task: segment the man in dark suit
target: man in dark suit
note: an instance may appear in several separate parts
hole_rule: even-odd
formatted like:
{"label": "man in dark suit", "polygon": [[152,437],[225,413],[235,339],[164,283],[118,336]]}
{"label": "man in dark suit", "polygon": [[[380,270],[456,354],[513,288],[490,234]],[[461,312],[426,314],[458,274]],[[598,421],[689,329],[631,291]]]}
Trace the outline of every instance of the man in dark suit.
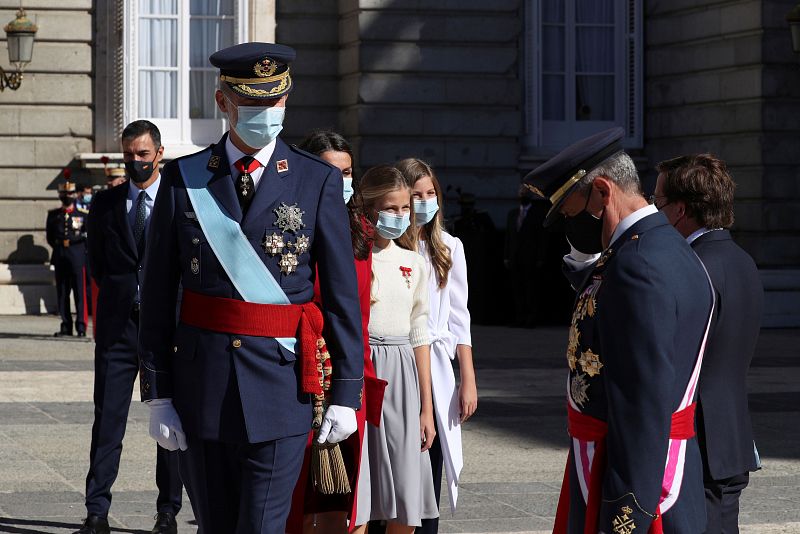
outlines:
{"label": "man in dark suit", "polygon": [[[58,185],[59,197],[62,203],[61,207],[48,211],[46,223],[46,239],[52,250],[51,264],[54,268],[57,288],[58,312],[61,318],[60,330],[54,336],[72,336],[74,323],[78,337],[86,336],[86,287],[85,280],[86,258],[86,219],[89,211],[76,204],[77,195],[75,183],[67,182]],[[73,322],[70,301],[70,295],[74,295],[76,317]]]}
{"label": "man in dark suit", "polygon": [[[96,194],[89,217],[89,252],[93,276],[99,288],[96,333],[94,398],[95,412],[90,453],[90,466],[86,480],[86,497],[87,519],[77,534],[97,534],[109,532],[107,517],[111,502],[111,487],[117,476],[133,387],[138,371],[138,333],[140,321],[140,289],[142,285],[151,214],[157,202],[161,202],[159,163],[163,155],[160,133],[156,126],[148,121],[140,120],[129,124],[122,133],[122,151],[132,181]],[[154,534],[177,533],[175,516],[181,508],[182,486],[178,473],[177,454],[157,446],[156,481],[159,491]]]}
{"label": "man in dark suit", "polygon": [[579,287],[566,354],[569,369],[567,391],[570,452],[554,527],[555,534],[655,532],[695,534],[705,529],[701,459],[694,433],[694,401],[706,333],[712,313],[713,291],[701,263],[683,238],[668,224],[667,219],[645,200],[634,163],[621,147],[623,129],[615,128],[585,139],[569,147],[528,175],[525,180],[533,191],[553,203],[546,224],[564,215],[566,236],[573,245],[580,243],[587,253],[602,252]]}
{"label": "man in dark suit", "polygon": [[[228,116],[231,129],[214,146],[167,164],[162,172],[164,201],[153,215],[140,336],[140,379],[142,396],[151,409],[150,434],[164,446],[181,450],[180,470],[202,533],[283,533],[293,490],[299,474],[312,416],[309,394],[320,394],[316,359],[324,316],[325,341],[332,357],[332,386],[317,441],[339,442],[355,431],[363,377],[363,350],[357,285],[347,211],[342,201],[343,181],[340,170],[278,139],[287,96],[292,87],[289,65],[296,55],[290,47],[266,43],[245,43],[216,52],[209,61],[220,70],[220,89],[214,94],[220,111]],[[315,268],[318,274],[324,313],[312,304]],[[179,287],[181,291],[180,320],[176,328],[174,319]]]}
{"label": "man in dark suit", "polygon": [[750,256],[734,242],[728,229],[733,223],[733,205],[735,184],[728,173],[724,162],[709,154],[678,157],[661,163],[656,167],[659,172],[653,200],[669,221],[686,239],[705,265],[716,292],[716,307],[700,378],[697,418],[697,430],[703,462],[708,525],[705,532],[709,534],[738,533],[739,498],[749,479],[749,473],[761,467],[754,442],[747,397],[746,378],[759,335],[763,304],[763,287],[755,264]]}

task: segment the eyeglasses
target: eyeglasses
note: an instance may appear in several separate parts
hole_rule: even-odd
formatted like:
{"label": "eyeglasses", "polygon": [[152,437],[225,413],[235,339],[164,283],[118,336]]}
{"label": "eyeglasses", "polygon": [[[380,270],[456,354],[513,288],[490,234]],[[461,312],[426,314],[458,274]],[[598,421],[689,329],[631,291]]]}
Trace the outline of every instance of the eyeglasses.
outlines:
{"label": "eyeglasses", "polygon": [[666,199],[667,197],[659,195],[658,196],[653,194],[648,197],[648,203],[655,206],[659,211],[668,205],[671,204],[671,201],[665,202],[664,204],[658,205],[656,201],[658,200],[656,199]]}

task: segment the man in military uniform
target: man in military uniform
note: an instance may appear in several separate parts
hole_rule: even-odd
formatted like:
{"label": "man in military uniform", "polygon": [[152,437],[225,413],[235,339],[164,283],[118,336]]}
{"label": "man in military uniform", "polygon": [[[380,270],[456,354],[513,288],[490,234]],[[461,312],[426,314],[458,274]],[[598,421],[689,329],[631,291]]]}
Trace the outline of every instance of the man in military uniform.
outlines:
{"label": "man in military uniform", "polygon": [[87,320],[85,304],[86,300],[85,268],[86,264],[86,220],[88,210],[76,206],[76,188],[74,183],[66,182],[58,185],[58,191],[62,206],[48,211],[46,226],[46,240],[53,250],[50,264],[54,267],[57,288],[58,310],[61,320],[60,330],[54,336],[73,336],[73,320],[69,296],[74,295],[76,317],[74,323],[78,337],[85,337]]}
{"label": "man in military uniform", "polygon": [[553,203],[545,224],[563,214],[568,240],[582,252],[603,252],[580,279],[566,353],[569,370],[567,386],[568,422],[571,446],[554,528],[556,534],[592,532],[627,534],[634,532],[695,534],[705,529],[701,460],[694,432],[694,400],[714,295],[702,265],[683,238],[669,225],[668,220],[644,199],[635,166],[621,146],[622,128],[614,128],[575,143],[525,177],[532,191]]}
{"label": "man in military uniform", "polygon": [[[140,338],[140,376],[142,397],[151,408],[150,434],[167,449],[181,449],[180,470],[202,533],[283,533],[293,490],[299,473],[312,417],[309,393],[321,393],[316,359],[324,317],[325,341],[332,357],[332,388],[317,441],[339,442],[355,431],[363,377],[363,355],[360,312],[348,217],[342,201],[343,182],[340,170],[278,139],[288,94],[293,86],[289,65],[296,55],[293,49],[278,44],[244,43],[214,53],[209,61],[220,70],[220,89],[214,93],[219,110],[227,115],[231,128],[218,143],[202,151],[168,163],[162,171],[164,202],[154,210],[143,293]],[[324,313],[312,302],[315,267],[318,271]],[[182,287],[179,323],[174,325],[178,287]]]}
{"label": "man in military uniform", "polygon": [[739,497],[749,481],[749,472],[760,468],[758,454],[755,448],[747,398],[746,378],[755,350],[760,330],[764,293],[757,267],[751,257],[734,242],[728,229],[733,223],[733,202],[735,185],[723,161],[709,154],[678,157],[661,163],[656,167],[659,172],[653,200],[669,221],[686,239],[706,267],[716,292],[716,308],[700,377],[697,418],[698,439],[703,460],[707,518],[706,534],[738,533]]}

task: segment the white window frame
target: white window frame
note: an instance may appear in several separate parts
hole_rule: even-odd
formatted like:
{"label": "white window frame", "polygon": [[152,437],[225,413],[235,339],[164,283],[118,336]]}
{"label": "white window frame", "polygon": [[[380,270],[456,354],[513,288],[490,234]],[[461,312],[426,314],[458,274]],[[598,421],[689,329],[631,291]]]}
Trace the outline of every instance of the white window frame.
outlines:
{"label": "white window frame", "polygon": [[[615,119],[611,121],[583,121],[567,118],[563,121],[544,121],[542,115],[542,61],[541,0],[527,0],[525,22],[526,26],[524,42],[525,118],[526,133],[523,139],[524,148],[531,154],[546,154],[561,149],[582,138],[611,127],[620,126],[625,129],[624,148],[641,148],[643,144],[643,39],[643,0],[614,0],[615,22]],[[566,64],[565,89],[567,102],[575,102],[574,85],[569,83],[574,77],[574,36],[568,32],[566,39],[565,60]],[[565,20],[574,15],[569,7],[575,2],[568,2],[565,6]]]}
{"label": "white window frame", "polygon": [[[161,132],[162,143],[170,154],[174,156],[192,152],[213,142],[217,141],[228,128],[226,119],[190,119],[189,55],[190,0],[178,0],[178,38],[179,46],[177,71],[178,75],[177,118],[161,118],[143,117],[139,115],[138,98],[139,61],[138,54],[138,25],[139,17],[138,0],[129,0],[124,2],[124,50],[128,53],[124,54],[124,123],[128,124],[134,120],[147,119],[156,124]],[[249,0],[234,0],[234,42],[241,43],[247,41]],[[208,98],[213,100],[213,94],[209,94]]]}

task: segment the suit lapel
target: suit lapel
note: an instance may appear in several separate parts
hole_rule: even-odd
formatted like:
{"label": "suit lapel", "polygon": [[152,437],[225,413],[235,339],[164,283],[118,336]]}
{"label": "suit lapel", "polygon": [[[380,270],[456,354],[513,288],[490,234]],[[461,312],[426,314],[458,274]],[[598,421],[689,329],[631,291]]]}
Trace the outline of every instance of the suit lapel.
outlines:
{"label": "suit lapel", "polygon": [[213,147],[207,168],[214,174],[208,183],[207,188],[230,216],[238,222],[242,223],[242,212],[230,173],[230,165],[228,161],[225,146],[228,134],[226,133],[220,141]]}
{"label": "suit lapel", "polygon": [[115,199],[115,207],[114,211],[122,236],[127,244],[130,253],[133,258],[138,258],[138,253],[131,226],[128,218],[126,202],[130,185],[127,182],[123,187],[119,187],[118,197],[120,198]]}
{"label": "suit lapel", "polygon": [[[266,211],[272,207],[286,188],[288,184],[288,179],[293,170],[290,159],[290,149],[281,139],[277,139],[275,149],[263,172],[252,203],[243,222],[243,226],[259,221]],[[279,172],[277,167],[280,162],[282,168],[287,169]]]}

